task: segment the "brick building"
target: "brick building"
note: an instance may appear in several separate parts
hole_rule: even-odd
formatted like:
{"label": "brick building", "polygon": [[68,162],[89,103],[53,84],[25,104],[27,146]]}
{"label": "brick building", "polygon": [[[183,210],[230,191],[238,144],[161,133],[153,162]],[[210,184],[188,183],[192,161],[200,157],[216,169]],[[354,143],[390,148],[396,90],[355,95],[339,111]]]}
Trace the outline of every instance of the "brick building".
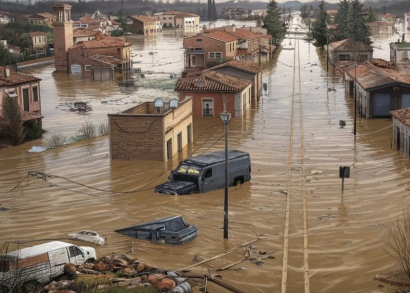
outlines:
{"label": "brick building", "polygon": [[245,61],[232,60],[227,62],[226,62],[208,69],[208,71],[212,70],[223,74],[242,79],[248,80],[252,83],[251,92],[251,96],[254,101],[257,101],[261,95],[262,89],[262,73],[263,67],[257,66]]}
{"label": "brick building", "polygon": [[54,4],[53,9],[57,19],[53,24],[54,30],[55,64],[56,70],[73,74],[81,74],[94,80],[112,80],[114,77],[114,70],[117,69],[125,73],[129,73],[132,67],[130,45],[124,38],[120,38],[96,34],[95,39],[87,41],[81,41],[74,45],[74,36],[71,18],[71,6],[66,4]]}
{"label": "brick building", "polygon": [[15,72],[13,72],[11,68],[0,67],[0,122],[3,116],[3,107],[7,96],[13,98],[17,99],[19,106],[20,106],[22,119],[24,123],[34,121],[41,129],[42,125],[41,105],[40,86],[40,79],[33,76]]}
{"label": "brick building", "polygon": [[345,74],[345,87],[351,96],[354,96],[354,91],[356,87],[357,108],[360,116],[366,118],[390,117],[390,111],[410,107],[410,76],[403,75],[393,70],[385,69],[377,67],[367,61],[356,66],[352,66],[346,69]]}
{"label": "brick building", "polygon": [[354,41],[349,39],[346,39],[334,42],[329,44],[329,60],[330,64],[335,64],[341,61],[347,61],[358,62],[358,63],[366,61],[372,62],[373,58],[373,50],[371,46],[363,43]]}
{"label": "brick building", "polygon": [[195,77],[179,78],[174,89],[179,95],[182,100],[187,97],[193,97],[193,113],[194,117],[217,116],[223,112],[223,99],[225,96],[226,102],[226,110],[232,114],[232,117],[241,117],[249,108],[251,104],[252,90],[252,82],[247,80],[231,76],[214,71],[208,71],[199,76]]}
{"label": "brick building", "polygon": [[111,159],[130,160],[158,160],[167,161],[180,152],[183,148],[192,143],[193,139],[192,114],[192,99],[188,98],[180,101],[177,107],[171,108],[170,103],[166,103],[161,107],[155,107],[154,102],[147,102],[129,109],[119,114],[109,114],[110,139],[109,137]]}
{"label": "brick building", "polygon": [[55,19],[54,15],[50,13],[45,12],[43,13],[37,13],[29,15],[26,19],[28,23],[32,24],[47,25],[51,25]]}
{"label": "brick building", "polygon": [[163,28],[181,28],[184,30],[194,30],[199,29],[200,16],[195,14],[178,11],[167,11],[165,12],[154,13],[153,17],[160,21],[161,21]]}
{"label": "brick building", "polygon": [[45,53],[48,44],[47,39],[47,34],[43,32],[37,31],[35,32],[30,32],[29,35],[30,36],[32,49],[38,53]]}
{"label": "brick building", "polygon": [[393,145],[395,149],[408,156],[410,156],[410,107],[393,111],[390,112],[392,116],[393,120]]}
{"label": "brick building", "polygon": [[162,33],[162,21],[158,20],[154,18],[143,15],[136,15],[128,17],[133,21],[132,28],[132,32],[135,34],[142,34],[146,36],[155,35],[161,33]]}

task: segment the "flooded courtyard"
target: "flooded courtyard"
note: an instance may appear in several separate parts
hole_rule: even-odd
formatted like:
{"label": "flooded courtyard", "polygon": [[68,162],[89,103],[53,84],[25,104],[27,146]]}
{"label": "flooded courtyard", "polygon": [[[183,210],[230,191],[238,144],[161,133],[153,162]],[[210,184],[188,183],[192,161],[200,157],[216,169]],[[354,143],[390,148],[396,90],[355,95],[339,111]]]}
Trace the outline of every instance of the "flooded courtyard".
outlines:
{"label": "flooded courtyard", "polygon": [[[276,50],[270,63],[265,66],[262,79],[269,87],[242,118],[233,118],[229,126],[229,147],[249,152],[252,160],[252,178],[250,182],[229,189],[229,241],[223,240],[223,190],[185,196],[168,196],[154,193],[153,188],[166,180],[171,170],[183,159],[224,148],[224,126],[218,117],[194,118],[194,143],[168,163],[145,161],[110,161],[108,137],[101,137],[34,154],[26,152],[34,145],[43,145],[42,139],[0,151],[0,207],[13,208],[0,213],[0,241],[34,241],[25,245],[33,245],[51,239],[67,239],[67,233],[84,229],[95,230],[108,238],[107,246],[97,247],[97,254],[127,253],[160,267],[172,270],[180,269],[227,251],[235,246],[258,238],[252,256],[263,257],[259,252],[272,252],[275,259],[266,259],[261,266],[247,261],[221,273],[224,281],[246,292],[388,292],[372,280],[375,275],[386,273],[394,264],[385,249],[385,233],[409,202],[410,159],[391,149],[391,119],[358,120],[358,136],[353,135],[353,99],[346,94],[341,79],[326,72],[326,61],[322,52],[307,41],[292,39],[294,50]],[[53,73],[53,66],[33,69],[28,72],[42,78],[41,86],[43,121],[46,138],[55,132],[73,136],[86,119],[95,122],[106,120],[108,113],[116,113],[144,101],[151,101],[157,97],[169,98],[176,96],[170,74],[179,74],[183,67],[182,34],[174,36],[170,33],[158,39],[134,38],[134,66],[150,72],[144,78],[136,77],[136,87],[120,87],[116,81],[100,83]],[[114,230],[157,218],[179,214],[198,229],[198,236],[192,241],[180,246],[159,245],[117,234]],[[193,272],[206,273],[243,259],[244,249],[195,268]],[[66,110],[66,105],[79,100],[92,104],[93,111],[81,115]],[[338,166],[351,166],[351,177],[345,180],[345,191],[341,191]],[[30,171],[39,171],[51,175],[45,180],[26,175]],[[209,292],[226,292],[214,285]],[[345,121],[347,126],[340,128],[339,120]]]}

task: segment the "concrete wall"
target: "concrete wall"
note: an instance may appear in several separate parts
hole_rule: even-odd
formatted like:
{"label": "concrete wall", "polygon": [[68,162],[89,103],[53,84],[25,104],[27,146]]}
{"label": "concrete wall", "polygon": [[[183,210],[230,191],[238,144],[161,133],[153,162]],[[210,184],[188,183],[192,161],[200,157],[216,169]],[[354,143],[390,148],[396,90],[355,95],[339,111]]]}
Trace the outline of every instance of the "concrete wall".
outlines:
{"label": "concrete wall", "polygon": [[[400,150],[401,153],[410,156],[410,127],[406,125],[397,119],[397,118],[393,117],[393,148],[396,150]],[[398,135],[398,133],[400,133],[400,146],[397,141]]]}

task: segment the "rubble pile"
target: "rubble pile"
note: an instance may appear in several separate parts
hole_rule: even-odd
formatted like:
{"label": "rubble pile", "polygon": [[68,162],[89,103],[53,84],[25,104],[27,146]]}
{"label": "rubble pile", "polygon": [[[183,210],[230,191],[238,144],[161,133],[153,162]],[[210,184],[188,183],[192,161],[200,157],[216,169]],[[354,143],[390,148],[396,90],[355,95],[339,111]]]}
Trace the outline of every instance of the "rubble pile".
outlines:
{"label": "rubble pile", "polygon": [[[66,264],[64,268],[64,276],[58,281],[54,281],[47,285],[44,289],[51,293],[81,293],[81,282],[88,283],[86,287],[93,286],[97,292],[103,292],[108,289],[114,287],[119,287],[132,290],[141,287],[151,287],[153,292],[176,292],[191,293],[191,288],[188,282],[186,282],[186,278],[181,278],[176,272],[169,272],[152,266],[148,264],[143,260],[136,259],[124,254],[114,254],[110,256],[105,256],[95,261],[76,266],[72,264]],[[181,286],[186,291],[180,291]]]}

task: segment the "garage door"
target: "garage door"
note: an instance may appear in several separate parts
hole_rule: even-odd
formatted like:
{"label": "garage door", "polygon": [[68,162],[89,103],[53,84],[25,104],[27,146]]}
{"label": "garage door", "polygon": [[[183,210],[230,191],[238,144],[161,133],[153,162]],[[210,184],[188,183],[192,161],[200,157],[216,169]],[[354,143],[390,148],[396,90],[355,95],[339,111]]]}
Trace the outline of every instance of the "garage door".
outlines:
{"label": "garage door", "polygon": [[402,97],[402,107],[400,108],[405,108],[410,107],[410,94],[403,94]]}
{"label": "garage door", "polygon": [[389,116],[390,106],[390,94],[376,94],[374,97],[374,107],[373,116]]}

